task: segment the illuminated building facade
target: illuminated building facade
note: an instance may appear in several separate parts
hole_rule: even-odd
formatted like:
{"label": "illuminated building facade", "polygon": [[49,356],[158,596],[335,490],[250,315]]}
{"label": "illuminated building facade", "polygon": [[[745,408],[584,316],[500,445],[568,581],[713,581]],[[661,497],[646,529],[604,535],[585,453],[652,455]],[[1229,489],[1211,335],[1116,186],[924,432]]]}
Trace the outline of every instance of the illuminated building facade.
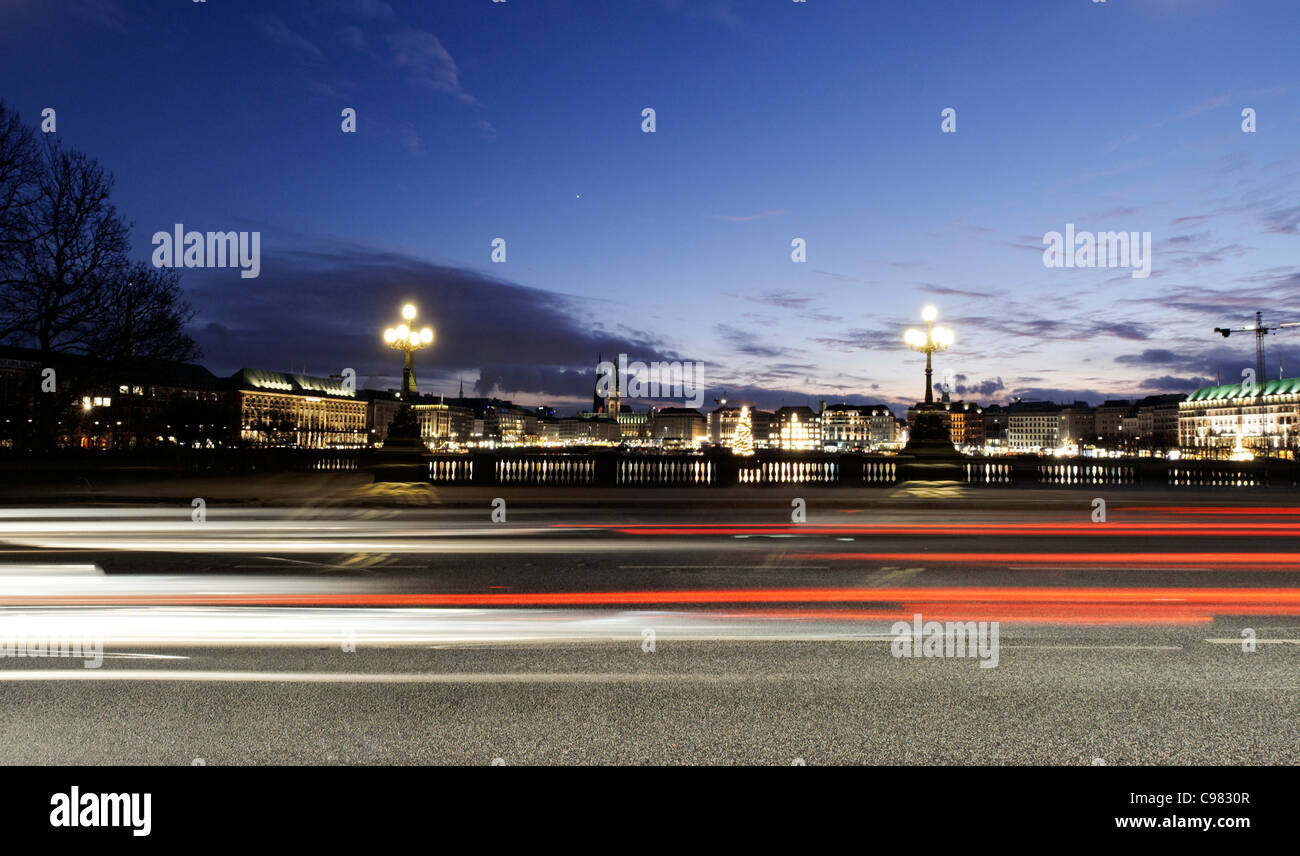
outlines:
{"label": "illuminated building facade", "polygon": [[1072,405],[1061,407],[1058,420],[1058,444],[1068,443],[1081,448],[1089,443],[1096,434],[1097,417],[1095,409],[1084,402],[1076,401]]}
{"label": "illuminated building facade", "polygon": [[972,402],[960,401],[945,401],[944,406],[948,412],[948,425],[951,442],[956,446],[982,447],[984,443],[984,426],[982,408]]}
{"label": "illuminated building facade", "polygon": [[244,368],[231,378],[241,442],[252,446],[320,449],[329,448],[359,448],[368,445],[367,402],[361,399],[339,379]]}
{"label": "illuminated building facade", "polygon": [[621,440],[626,443],[635,444],[641,444],[649,440],[649,422],[651,414],[649,411],[635,412],[627,405],[622,405],[617,417],[617,421],[620,427]]}
{"label": "illuminated building facade", "polygon": [[696,409],[681,407],[665,407],[653,413],[650,418],[648,430],[651,440],[664,448],[683,449],[696,449],[708,439],[708,430],[706,418]]}
{"label": "illuminated building facade", "polygon": [[789,406],[776,409],[769,434],[774,448],[795,451],[820,451],[822,447],[822,435],[819,415],[807,406]]}
{"label": "illuminated building facade", "polygon": [[558,439],[564,445],[618,445],[623,438],[619,423],[614,419],[603,416],[576,416],[558,419]]}
{"label": "illuminated building facade", "polygon": [[829,406],[823,406],[820,415],[820,421],[822,444],[826,449],[840,451],[866,450],[872,446],[872,413],[879,408],[869,406],[842,404],[833,404]]}
{"label": "illuminated building facade", "polygon": [[[734,444],[742,410],[741,406],[723,405],[709,412],[707,419],[707,443],[713,446],[731,448]],[[780,432],[774,425],[776,418],[775,414],[750,407],[748,410],[752,442],[755,449],[780,448]]]}
{"label": "illuminated building facade", "polygon": [[1019,402],[1012,405],[1009,409],[1007,420],[1007,445],[1011,452],[1033,452],[1055,449],[1059,443],[1060,417],[1061,406],[1046,402]]}
{"label": "illuminated building facade", "polygon": [[1179,405],[1179,444],[1185,449],[1213,452],[1232,449],[1239,440],[1242,447],[1257,453],[1276,453],[1284,449],[1293,454],[1297,443],[1297,431],[1300,427],[1300,377],[1266,381],[1257,395],[1249,394],[1243,383],[1206,387],[1196,390]]}
{"label": "illuminated building facade", "polygon": [[711,445],[730,447],[735,439],[735,435],[739,422],[742,408],[738,406],[731,406],[723,404],[708,413],[707,417],[708,441]]}
{"label": "illuminated building facade", "polygon": [[471,413],[464,408],[444,403],[417,403],[413,407],[420,426],[421,438],[432,448],[454,448],[464,443],[469,434],[472,423]]}
{"label": "illuminated building facade", "polygon": [[1121,437],[1123,419],[1133,407],[1133,402],[1129,400],[1107,400],[1097,407],[1095,411],[1095,437],[1099,442],[1104,444],[1113,443]]}

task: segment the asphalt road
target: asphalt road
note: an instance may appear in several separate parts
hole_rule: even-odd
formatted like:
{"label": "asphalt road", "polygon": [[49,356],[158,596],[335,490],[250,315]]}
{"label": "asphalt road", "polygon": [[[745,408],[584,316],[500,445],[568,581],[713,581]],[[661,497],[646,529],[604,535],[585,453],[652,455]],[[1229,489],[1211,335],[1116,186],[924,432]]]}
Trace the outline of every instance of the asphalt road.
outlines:
{"label": "asphalt road", "polygon": [[[1096,491],[1107,502],[1105,522],[1095,522],[1092,490],[1012,491],[925,484],[857,492],[792,487],[783,491],[445,491],[356,486],[342,503],[340,491],[286,491],[283,483],[262,497],[226,495],[202,485],[174,484],[171,496],[40,496],[0,510],[0,763],[213,764],[306,763],[797,763],[1294,764],[1300,715],[1300,518],[1291,493]],[[925,622],[997,622],[996,655],[898,657],[899,621],[919,631]],[[85,669],[82,657],[4,656],[4,641],[94,640],[103,662]],[[506,500],[506,522],[491,520],[495,492]],[[792,499],[804,499],[806,519],[792,522]],[[207,488],[201,517],[187,500]]]}
{"label": "asphalt road", "polygon": [[[99,672],[207,672],[205,679],[4,681],[0,760],[8,764],[300,764],[621,764],[1093,764],[1296,764],[1300,757],[1294,724],[1300,720],[1300,686],[1293,646],[1262,645],[1256,654],[1205,641],[1217,632],[1109,630],[1103,633],[1041,632],[1008,634],[997,669],[979,669],[973,661],[891,658],[887,643],[860,641],[660,641],[651,654],[639,642],[386,649],[170,649],[176,660],[107,660]],[[6,674],[49,665],[26,662]],[[94,674],[74,663],[56,669]]]}

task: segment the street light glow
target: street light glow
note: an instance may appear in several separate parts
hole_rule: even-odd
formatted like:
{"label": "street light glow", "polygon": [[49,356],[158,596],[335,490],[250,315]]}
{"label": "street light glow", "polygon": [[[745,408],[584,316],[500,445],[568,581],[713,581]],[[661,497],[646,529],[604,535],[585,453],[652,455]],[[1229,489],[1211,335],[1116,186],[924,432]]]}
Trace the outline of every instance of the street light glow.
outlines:
{"label": "street light glow", "polygon": [[434,336],[432,328],[426,326],[418,330],[412,328],[410,323],[417,315],[416,307],[409,303],[402,306],[401,313],[405,321],[395,327],[386,329],[383,334],[384,340],[390,347],[404,352],[404,360],[402,388],[399,398],[408,402],[416,390],[412,357],[413,352],[432,343]]}
{"label": "street light glow", "polygon": [[910,328],[905,332],[904,341],[911,349],[926,353],[926,374],[925,406],[931,406],[933,402],[932,381],[932,353],[948,349],[954,338],[952,331],[945,327],[935,327],[933,322],[937,317],[937,310],[935,306],[929,305],[923,308],[922,315],[928,327],[924,333],[914,328]]}

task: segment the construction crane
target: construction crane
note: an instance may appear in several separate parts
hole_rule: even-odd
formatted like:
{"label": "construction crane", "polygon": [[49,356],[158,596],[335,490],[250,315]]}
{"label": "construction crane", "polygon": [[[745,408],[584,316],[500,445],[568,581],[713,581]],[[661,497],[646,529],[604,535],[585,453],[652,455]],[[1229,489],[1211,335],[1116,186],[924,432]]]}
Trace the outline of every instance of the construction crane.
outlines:
{"label": "construction crane", "polygon": [[1255,395],[1262,394],[1263,386],[1266,378],[1265,369],[1265,356],[1264,339],[1271,332],[1275,332],[1280,329],[1300,327],[1300,322],[1289,322],[1278,324],[1271,328],[1263,326],[1262,319],[1262,313],[1256,311],[1256,326],[1237,328],[1214,328],[1214,332],[1219,333],[1225,338],[1229,337],[1232,333],[1251,332],[1255,334],[1256,340],[1256,378]]}

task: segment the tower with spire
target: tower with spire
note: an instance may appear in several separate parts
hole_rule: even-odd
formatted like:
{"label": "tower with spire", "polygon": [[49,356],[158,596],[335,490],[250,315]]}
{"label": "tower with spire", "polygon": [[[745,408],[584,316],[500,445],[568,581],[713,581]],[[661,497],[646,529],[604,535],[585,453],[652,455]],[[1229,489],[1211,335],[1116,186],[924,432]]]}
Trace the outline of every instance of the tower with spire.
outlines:
{"label": "tower with spire", "polygon": [[616,367],[614,374],[614,385],[612,393],[606,402],[607,406],[606,415],[612,418],[616,421],[621,410],[621,391],[619,374]]}
{"label": "tower with spire", "polygon": [[601,374],[603,362],[603,353],[599,353],[596,372],[596,379],[593,390],[593,403],[592,412],[616,419],[621,409],[621,390],[617,367],[615,367],[613,389],[605,396],[601,396]]}

